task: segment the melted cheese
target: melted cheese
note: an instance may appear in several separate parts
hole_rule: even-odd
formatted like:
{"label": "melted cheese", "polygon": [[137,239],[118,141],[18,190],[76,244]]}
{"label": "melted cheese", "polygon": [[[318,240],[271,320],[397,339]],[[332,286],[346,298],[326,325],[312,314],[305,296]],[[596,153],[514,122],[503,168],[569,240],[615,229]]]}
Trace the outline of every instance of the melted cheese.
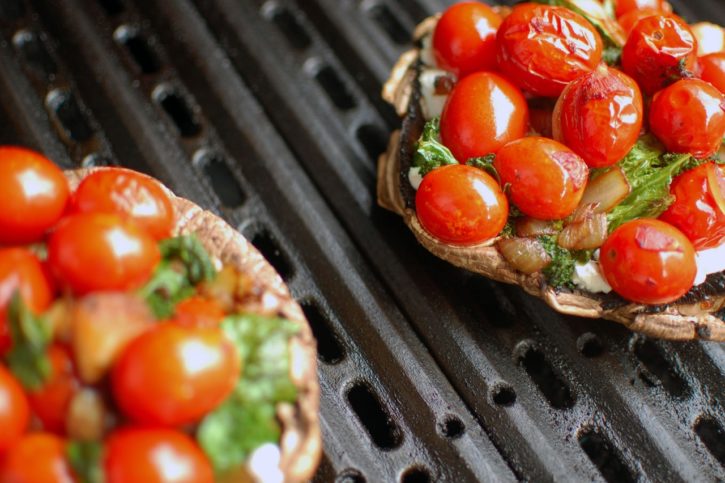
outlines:
{"label": "melted cheese", "polygon": [[697,273],[694,284],[698,285],[704,282],[707,276],[707,275],[725,270],[725,242],[719,246],[715,248],[703,250],[696,252]]}
{"label": "melted cheese", "polygon": [[417,191],[423,179],[420,173],[420,169],[417,167],[411,167],[408,172],[408,179],[412,187]]}

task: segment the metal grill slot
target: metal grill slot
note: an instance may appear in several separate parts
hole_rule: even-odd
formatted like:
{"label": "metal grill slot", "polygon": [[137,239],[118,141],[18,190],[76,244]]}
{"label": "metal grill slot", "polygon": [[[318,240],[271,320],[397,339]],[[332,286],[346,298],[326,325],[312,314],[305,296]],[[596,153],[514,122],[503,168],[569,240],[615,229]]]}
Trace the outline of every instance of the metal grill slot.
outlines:
{"label": "metal grill slot", "polygon": [[380,154],[385,151],[387,144],[387,134],[375,125],[367,124],[362,124],[356,131],[357,138],[365,150],[370,159],[375,162]]}
{"label": "metal grill slot", "polygon": [[492,283],[482,277],[474,277],[469,279],[467,284],[468,294],[471,300],[476,302],[476,310],[482,318],[496,328],[510,328],[514,325],[515,315],[515,309],[500,286]]}
{"label": "metal grill slot", "polygon": [[21,0],[2,0],[0,3],[0,19],[7,21],[13,21],[17,20],[21,18],[25,15],[25,8]]}
{"label": "metal grill slot", "polygon": [[369,15],[373,18],[386,33],[393,42],[400,45],[404,45],[408,43],[410,39],[410,34],[403,26],[390,10],[388,6],[384,4],[376,4],[368,10]]}
{"label": "metal grill slot", "polygon": [[398,426],[381,403],[378,397],[366,383],[361,382],[354,385],[347,393],[347,400],[375,444],[381,449],[388,450],[398,447],[402,442],[403,436]]}
{"label": "metal grill slot", "polygon": [[312,41],[310,37],[295,15],[287,9],[273,4],[267,10],[267,16],[277,27],[282,33],[293,48],[300,51],[307,49],[311,45]]}
{"label": "metal grill slot", "polygon": [[356,107],[357,102],[335,70],[330,65],[322,65],[313,76],[327,94],[334,105],[343,110],[348,110]]}
{"label": "metal grill slot", "polygon": [[567,409],[573,406],[575,401],[568,386],[554,370],[552,366],[545,357],[542,352],[530,345],[519,359],[519,363],[521,364],[542,393],[553,407],[559,409]]}
{"label": "metal grill slot", "polygon": [[688,385],[672,365],[664,356],[659,346],[652,341],[641,337],[636,337],[633,347],[634,354],[647,370],[645,371],[640,371],[640,378],[647,384],[651,386],[655,386],[659,384],[669,393],[675,397],[682,397],[689,393],[689,389]]}
{"label": "metal grill slot", "polygon": [[200,133],[201,128],[186,99],[176,92],[167,88],[161,88],[159,92],[154,95],[157,101],[168,115],[174,123],[183,137],[193,137]]}
{"label": "metal grill slot", "polygon": [[420,467],[414,467],[409,469],[402,475],[401,479],[401,483],[427,483],[431,481],[430,473],[427,469]]}
{"label": "metal grill slot", "polygon": [[456,439],[460,437],[464,434],[466,428],[464,424],[458,417],[454,416],[448,416],[443,422],[440,429],[444,437],[451,439]]}
{"label": "metal grill slot", "polygon": [[284,280],[290,279],[294,272],[293,268],[289,261],[288,257],[283,253],[277,242],[267,229],[262,229],[252,238],[251,242],[274,267]]}
{"label": "metal grill slot", "polygon": [[126,9],[122,0],[99,0],[99,3],[106,12],[107,14],[112,15],[117,15],[123,12]]}
{"label": "metal grill slot", "polygon": [[695,432],[715,458],[719,461],[721,465],[725,466],[725,429],[715,420],[709,417],[701,417],[698,421],[695,427]]}
{"label": "metal grill slot", "polygon": [[20,30],[13,37],[13,43],[15,47],[27,64],[29,66],[42,77],[43,81],[48,82],[52,80],[57,73],[57,66],[45,48],[44,44],[36,33],[26,30]]}
{"label": "metal grill slot", "polygon": [[193,157],[194,161],[201,167],[215,192],[224,206],[233,209],[239,207],[245,202],[246,196],[244,192],[237,181],[235,176],[221,155],[215,154],[202,150]]}
{"label": "metal grill slot", "polygon": [[345,352],[339,336],[333,329],[331,324],[328,319],[323,313],[316,302],[313,301],[303,302],[302,307],[306,317],[309,322],[314,335],[317,340],[317,347],[319,359],[328,364],[337,364],[345,358]]}
{"label": "metal grill slot", "polygon": [[579,436],[579,444],[592,462],[598,469],[605,480],[609,482],[627,483],[636,481],[631,472],[622,459],[618,450],[602,435],[592,430],[588,430]]}
{"label": "metal grill slot", "polygon": [[577,348],[585,357],[592,358],[597,357],[603,354],[605,349],[604,345],[600,339],[594,334],[590,332],[581,335],[577,340]]}
{"label": "metal grill slot", "polygon": [[143,74],[153,74],[160,70],[161,64],[156,54],[147,41],[136,29],[125,26],[120,26],[115,35],[117,41],[125,47]]}
{"label": "metal grill slot", "polygon": [[492,399],[495,404],[501,406],[512,406],[516,401],[516,394],[513,388],[509,385],[505,383],[499,383],[494,386],[492,392]]}
{"label": "metal grill slot", "polygon": [[65,132],[70,139],[77,142],[83,142],[89,140],[93,135],[93,131],[79,107],[77,102],[73,95],[68,92],[55,89],[46,96],[46,104]]}

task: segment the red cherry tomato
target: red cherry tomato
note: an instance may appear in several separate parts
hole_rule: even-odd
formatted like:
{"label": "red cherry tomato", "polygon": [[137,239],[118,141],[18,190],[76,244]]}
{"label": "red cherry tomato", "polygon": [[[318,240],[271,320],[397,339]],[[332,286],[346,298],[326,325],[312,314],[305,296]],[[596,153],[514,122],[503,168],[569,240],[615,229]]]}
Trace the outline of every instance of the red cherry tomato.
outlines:
{"label": "red cherry tomato", "polygon": [[505,75],[523,89],[536,96],[556,97],[561,93],[566,85],[580,75],[593,69],[599,64],[602,54],[602,40],[594,27],[581,16],[566,8],[524,3],[514,7],[512,13],[502,22],[497,34],[497,56],[499,67]]}
{"label": "red cherry tomato", "polygon": [[2,364],[0,367],[0,455],[18,441],[26,430],[30,419],[30,411],[27,399],[21,385],[7,369]]}
{"label": "red cherry tomato", "polygon": [[83,294],[94,291],[131,290],[138,287],[147,281],[160,260],[160,253],[155,241],[150,235],[132,223],[112,214],[85,213],[72,216],[62,221],[50,238],[48,244],[48,257],[50,268],[59,280],[69,287],[75,294]]}
{"label": "red cherry tomato", "polygon": [[499,75],[487,72],[472,74],[459,81],[449,96],[443,110],[440,123],[440,133],[442,142],[448,147],[459,162],[464,163],[471,157],[478,157],[495,152],[507,142],[521,137],[526,133],[528,118],[528,108],[524,97],[515,86]]}
{"label": "red cherry tomato", "polygon": [[106,441],[103,463],[105,483],[127,483],[132,482],[155,483],[214,483],[214,474],[208,459],[192,439],[178,431],[159,429],[128,428],[118,430],[111,434]]}
{"label": "red cherry tomato", "polygon": [[114,213],[134,221],[136,225],[148,231],[155,239],[160,240],[170,236],[174,221],[174,210],[168,195],[156,180],[140,173],[122,168],[106,168],[94,172],[87,176],[79,185],[71,199],[71,211],[77,213],[99,212],[104,213]]}
{"label": "red cherry tomato", "polygon": [[7,452],[0,468],[0,480],[4,483],[74,483],[78,481],[74,474],[66,457],[66,444],[64,440],[49,433],[33,433],[25,436],[21,439]]}
{"label": "red cherry tomato", "polygon": [[589,171],[585,162],[574,152],[566,146],[553,140],[539,137],[527,137],[509,143],[499,151],[494,161],[494,166],[499,175],[501,183],[508,191],[511,202],[527,215],[540,220],[562,219],[572,213],[579,203],[587,183]]}
{"label": "red cherry tomato", "polygon": [[631,10],[619,17],[618,18],[618,22],[626,34],[629,35],[636,24],[641,20],[648,17],[658,15],[663,15],[661,10],[650,8],[639,9]]}
{"label": "red cherry tomato", "polygon": [[496,32],[503,19],[488,5],[478,2],[462,2],[449,7],[443,14],[437,23],[433,34],[432,45],[437,64],[442,68],[453,72],[461,77],[476,71],[495,69],[496,63]]}
{"label": "red cherry tomato", "polygon": [[416,194],[416,209],[418,218],[422,226],[432,235],[445,242],[460,245],[473,244],[485,241],[498,235],[506,223],[508,215],[508,201],[496,181],[486,173],[479,169],[464,165],[452,165],[435,169],[425,176]]}
{"label": "red cherry tomato", "polygon": [[616,0],[615,14],[619,18],[634,11],[651,10],[668,13],[671,12],[671,7],[667,1],[663,0]]}
{"label": "red cherry tomato", "polygon": [[164,323],[134,339],[125,349],[113,368],[112,379],[114,396],[121,410],[134,421],[141,423],[174,426],[197,421],[221,403],[228,396],[235,386],[241,371],[241,362],[236,349],[220,329],[182,327],[175,324]]}
{"label": "red cherry tomato", "polygon": [[717,89],[710,84],[698,79],[686,79],[677,82],[659,92],[654,98],[650,107],[649,115],[650,129],[666,147],[668,151],[680,153],[689,153],[698,158],[705,158],[717,152],[725,135],[725,96]]}
{"label": "red cherry tomato", "polygon": [[633,79],[619,71],[603,64],[595,70],[585,74],[570,83],[559,98],[553,116],[553,130],[555,139],[565,144],[582,157],[589,167],[594,168],[606,167],[618,162],[631,150],[637,140],[642,126],[643,116],[643,100],[639,88]]}
{"label": "red cherry tomato", "polygon": [[698,59],[699,75],[701,79],[712,84],[715,87],[722,93],[725,94],[725,52],[718,52],[703,56]]}
{"label": "red cherry tomato", "polygon": [[622,51],[622,67],[625,72],[636,80],[645,94],[651,95],[672,82],[685,77],[695,69],[696,63],[697,42],[692,32],[686,23],[674,15],[657,15],[644,18],[637,23],[630,33]]}
{"label": "red cherry tomato", "polygon": [[683,232],[698,250],[717,247],[725,241],[725,168],[709,162],[679,175],[671,184],[670,192],[676,200],[660,217],[661,220],[671,224]]}
{"label": "red cherry tomato", "polygon": [[220,322],[224,319],[225,315],[224,311],[217,301],[199,296],[193,296],[178,303],[175,308],[175,312],[172,321],[177,324],[189,327],[207,327],[211,328],[219,326]]}
{"label": "red cherry tomato", "polygon": [[7,307],[15,292],[19,291],[21,298],[33,313],[39,313],[45,310],[53,300],[53,288],[50,278],[41,263],[31,251],[23,248],[6,248],[0,250],[0,354],[4,353],[13,345],[7,318]]}
{"label": "red cherry tomato", "polygon": [[57,222],[64,212],[69,195],[69,189],[67,181],[61,170],[49,160],[40,154],[20,147],[0,146],[0,190],[3,206],[0,212],[0,244],[23,244],[41,240],[45,232]]}
{"label": "red cherry tomato", "polygon": [[647,304],[665,304],[675,301],[687,292],[692,286],[696,275],[695,254],[693,246],[684,234],[672,226],[662,221],[650,219],[639,219],[625,223],[612,232],[600,250],[600,263],[603,275],[616,293],[633,302]]}
{"label": "red cherry tomato", "polygon": [[40,420],[43,426],[44,430],[63,435],[66,430],[66,417],[71,400],[81,387],[74,370],[74,365],[69,349],[56,343],[48,349],[48,354],[51,364],[51,373],[49,378],[39,389],[28,391],[28,399],[33,412]]}

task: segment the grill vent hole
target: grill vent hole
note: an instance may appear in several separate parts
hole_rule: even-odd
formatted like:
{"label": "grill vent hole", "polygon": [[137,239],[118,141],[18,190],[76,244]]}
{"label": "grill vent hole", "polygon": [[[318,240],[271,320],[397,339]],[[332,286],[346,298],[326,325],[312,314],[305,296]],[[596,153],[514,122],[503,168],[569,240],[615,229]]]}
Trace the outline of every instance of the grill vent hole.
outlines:
{"label": "grill vent hole", "polygon": [[566,384],[554,370],[551,365],[540,351],[530,346],[518,360],[546,398],[554,408],[561,409],[571,408],[575,402],[569,388]]}
{"label": "grill vent hole", "polygon": [[21,18],[25,15],[25,8],[21,0],[2,0],[0,3],[0,18],[7,21],[12,21],[17,20]]}
{"label": "grill vent hole", "polygon": [[325,91],[331,100],[339,109],[346,110],[353,109],[356,105],[356,101],[345,84],[334,69],[328,65],[324,65],[315,73],[315,78],[320,85]]}
{"label": "grill vent hole", "polygon": [[286,8],[274,8],[271,13],[271,20],[275,25],[283,34],[287,40],[290,46],[298,50],[304,50],[310,46],[312,42],[310,37],[295,15]]}
{"label": "grill vent hole", "polygon": [[119,14],[124,11],[125,8],[122,0],[99,0],[99,2],[102,7],[108,15],[115,15]]}
{"label": "grill vent hole", "polygon": [[293,275],[293,269],[287,257],[282,251],[277,242],[267,229],[262,229],[252,238],[251,242],[273,266],[284,280],[288,280]]}
{"label": "grill vent hole", "polygon": [[427,469],[420,467],[412,467],[404,472],[401,478],[401,483],[428,483],[432,480],[429,472]]}
{"label": "grill vent hole", "polygon": [[686,383],[671,364],[667,361],[658,345],[648,339],[642,338],[638,338],[635,342],[633,348],[634,353],[637,358],[642,363],[649,373],[640,372],[640,377],[646,383],[653,386],[657,384],[657,381],[652,381],[650,375],[655,377],[666,391],[675,397],[681,397],[685,395],[689,389]]}
{"label": "grill vent hole", "polygon": [[335,478],[335,483],[365,483],[366,481],[365,477],[356,469],[346,469]]}
{"label": "grill vent hole", "polygon": [[225,207],[233,209],[242,205],[246,198],[245,194],[239,185],[233,173],[224,160],[224,158],[218,155],[210,155],[206,154],[201,162],[204,172],[218,197]]}
{"label": "grill vent hole", "polygon": [[68,92],[56,90],[52,90],[46,97],[46,104],[63,128],[69,138],[74,141],[79,142],[85,142],[93,136],[93,132],[88,122],[82,112],[74,96]]}
{"label": "grill vent hole", "polygon": [[695,427],[695,432],[715,458],[725,467],[725,429],[716,421],[709,417],[704,417],[699,419]]}
{"label": "grill vent hole", "polygon": [[356,384],[348,391],[347,396],[348,401],[351,407],[367,431],[376,446],[384,450],[391,450],[401,445],[403,436],[401,431],[381,403],[378,397],[368,385],[362,382]]}
{"label": "grill vent hole", "polygon": [[394,43],[401,45],[407,44],[411,36],[391,11],[387,5],[382,4],[378,4],[369,9],[369,14],[387,34]]}
{"label": "grill vent hole", "polygon": [[604,350],[604,346],[600,339],[594,333],[587,332],[579,337],[577,341],[577,347],[584,357],[592,358],[597,357],[603,354]]}
{"label": "grill vent hole", "polygon": [[510,406],[514,404],[516,400],[516,394],[514,390],[510,385],[506,384],[497,384],[493,390],[492,399],[494,403],[500,406]]}
{"label": "grill vent hole", "polygon": [[121,43],[126,49],[140,69],[143,74],[152,74],[158,72],[161,66],[159,59],[155,52],[151,47],[147,39],[140,34],[136,29],[123,26],[119,28],[116,35],[117,41]]}
{"label": "grill vent hole", "polygon": [[26,30],[21,30],[14,35],[13,40],[15,47],[28,65],[34,70],[40,73],[43,79],[47,81],[51,81],[57,72],[57,66],[46,49],[43,43],[37,34]]}
{"label": "grill vent hole", "polygon": [[457,417],[453,416],[448,416],[443,422],[441,426],[441,431],[443,435],[447,438],[451,439],[455,439],[460,437],[464,434],[465,430],[465,426],[463,422]]}
{"label": "grill vent hole", "polygon": [[157,101],[172,120],[178,129],[182,137],[192,137],[196,135],[200,132],[201,128],[186,100],[179,94],[173,91],[166,91],[160,93],[157,97]]}
{"label": "grill vent hole", "polygon": [[579,436],[579,444],[592,462],[598,469],[604,479],[609,482],[626,483],[635,481],[634,477],[622,459],[620,454],[613,444],[602,435],[590,430]]}
{"label": "grill vent hole", "polygon": [[312,330],[317,342],[318,357],[327,364],[335,364],[344,359],[345,353],[339,337],[333,329],[329,320],[323,313],[316,302],[306,302],[301,305],[305,315],[310,324]]}
{"label": "grill vent hole", "polygon": [[384,152],[387,146],[387,136],[381,129],[374,125],[368,124],[363,124],[357,129],[356,134],[358,140],[361,144],[372,161],[376,161],[379,155]]}

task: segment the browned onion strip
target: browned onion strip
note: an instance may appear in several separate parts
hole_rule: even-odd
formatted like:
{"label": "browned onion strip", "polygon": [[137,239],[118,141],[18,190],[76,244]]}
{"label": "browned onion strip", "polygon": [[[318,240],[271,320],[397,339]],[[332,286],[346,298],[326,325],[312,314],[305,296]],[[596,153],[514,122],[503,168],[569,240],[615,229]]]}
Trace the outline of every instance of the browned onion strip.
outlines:
{"label": "browned onion strip", "polygon": [[559,231],[556,226],[556,222],[552,221],[539,220],[531,217],[522,217],[515,220],[515,231],[518,237],[534,237],[550,235],[554,235]]}
{"label": "browned onion strip", "polygon": [[614,167],[589,182],[581,200],[580,205],[596,204],[595,213],[606,213],[610,211],[630,194],[631,187],[625,175],[619,167]]}
{"label": "browned onion strip", "polygon": [[562,231],[558,237],[558,244],[562,247],[571,250],[590,250],[598,248],[603,244],[607,237],[607,219],[605,214],[596,212],[598,206],[594,204],[581,205],[574,214],[572,220]]}
{"label": "browned onion strip", "polygon": [[529,238],[517,238],[503,238],[497,241],[497,248],[504,258],[517,270],[528,275],[539,271],[546,267],[551,261],[551,257],[547,254],[543,246],[538,240]]}

